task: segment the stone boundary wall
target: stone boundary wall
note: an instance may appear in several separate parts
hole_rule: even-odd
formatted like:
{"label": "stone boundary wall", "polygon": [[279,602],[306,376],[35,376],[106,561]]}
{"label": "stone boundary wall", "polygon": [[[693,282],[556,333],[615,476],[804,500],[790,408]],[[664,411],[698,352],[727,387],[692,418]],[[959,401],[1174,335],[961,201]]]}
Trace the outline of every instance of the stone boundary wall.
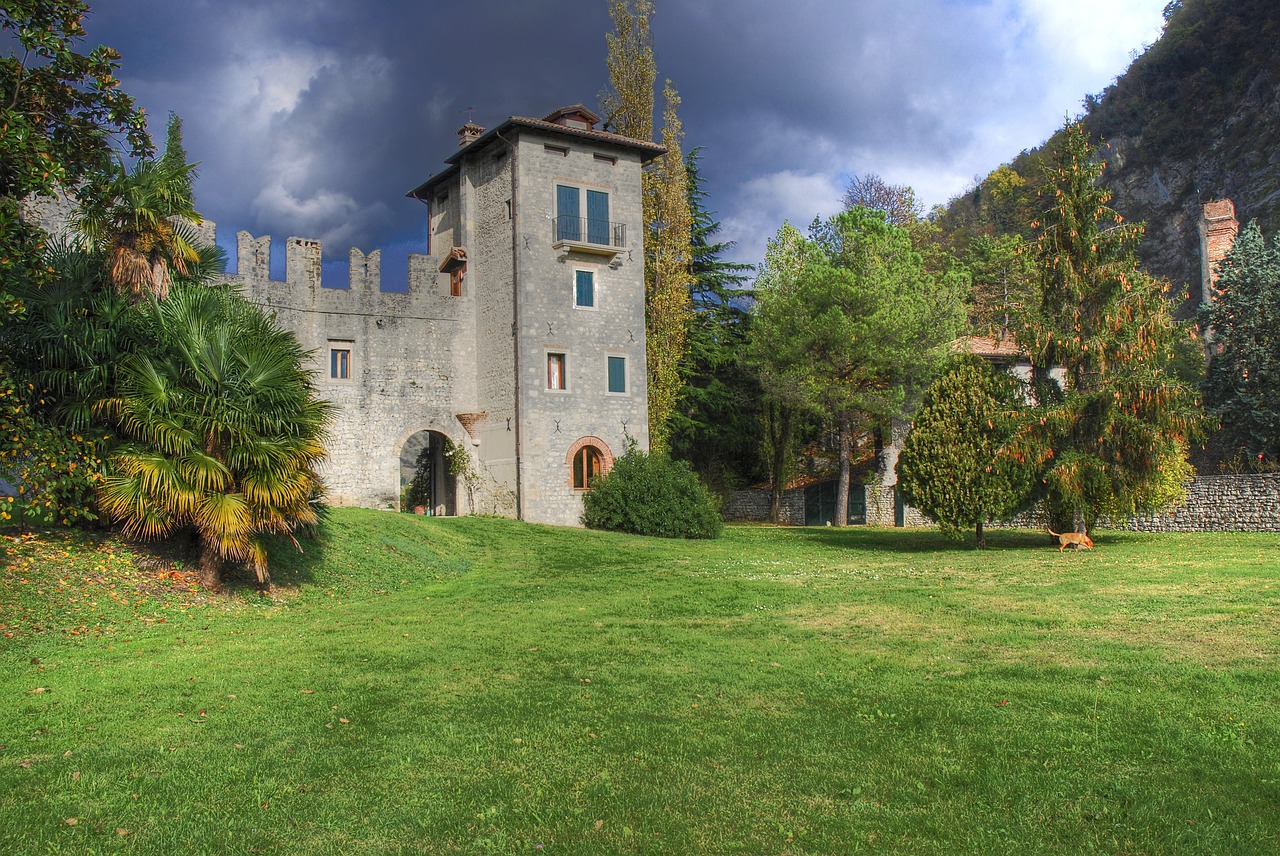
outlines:
{"label": "stone boundary wall", "polygon": [[[1210,532],[1215,531],[1280,532],[1280,473],[1199,476],[1189,485],[1187,499],[1182,505],[1158,514],[1141,514],[1119,525],[1105,520],[1099,522],[1099,527],[1148,532]],[[731,522],[764,521],[768,518],[770,492],[766,490],[743,490],[732,494],[723,511],[724,520]],[[793,490],[783,493],[783,521],[790,525],[804,525],[804,490]],[[1033,510],[996,525],[1020,528],[1044,528]],[[907,507],[906,522],[908,527],[932,525],[915,509]],[[868,486],[869,520],[872,488]],[[877,525],[892,525],[892,515],[886,524],[877,519]],[[884,500],[892,508],[891,492]]]}
{"label": "stone boundary wall", "polygon": [[1140,514],[1119,527],[1133,531],[1154,532],[1206,532],[1213,531],[1280,532],[1280,473],[1199,476],[1189,485],[1187,501],[1182,505],[1158,514]]}
{"label": "stone boundary wall", "polygon": [[[771,490],[747,489],[733,492],[726,501],[721,516],[728,522],[768,522],[771,500]],[[802,526],[805,522],[805,509],[804,488],[784,491],[781,500],[781,524]]]}

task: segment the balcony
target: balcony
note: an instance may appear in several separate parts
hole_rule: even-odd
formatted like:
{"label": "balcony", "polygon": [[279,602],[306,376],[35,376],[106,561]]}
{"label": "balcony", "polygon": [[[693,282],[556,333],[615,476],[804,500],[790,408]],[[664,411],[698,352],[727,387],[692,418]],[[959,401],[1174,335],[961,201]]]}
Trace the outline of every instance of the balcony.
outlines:
{"label": "balcony", "polygon": [[612,257],[626,246],[625,224],[581,217],[560,216],[552,219],[553,235],[553,248],[573,250],[581,252]]}

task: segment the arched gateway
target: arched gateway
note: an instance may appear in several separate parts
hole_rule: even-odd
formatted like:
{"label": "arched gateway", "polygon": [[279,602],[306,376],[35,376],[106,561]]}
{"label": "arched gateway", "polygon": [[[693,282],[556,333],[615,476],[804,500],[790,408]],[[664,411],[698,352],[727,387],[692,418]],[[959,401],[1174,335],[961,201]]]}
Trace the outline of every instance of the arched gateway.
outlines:
{"label": "arched gateway", "polygon": [[457,514],[457,478],[450,470],[450,460],[446,452],[449,446],[449,439],[438,431],[423,430],[411,435],[402,448],[400,458],[401,510],[414,511],[421,507],[423,514],[435,516],[453,516]]}

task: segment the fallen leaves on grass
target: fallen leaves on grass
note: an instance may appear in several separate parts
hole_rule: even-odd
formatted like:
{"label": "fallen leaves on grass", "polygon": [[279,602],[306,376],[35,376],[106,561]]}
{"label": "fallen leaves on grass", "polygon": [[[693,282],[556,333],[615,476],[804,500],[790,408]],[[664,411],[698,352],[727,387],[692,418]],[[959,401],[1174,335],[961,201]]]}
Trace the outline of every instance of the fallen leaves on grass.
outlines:
{"label": "fallen leaves on grass", "polygon": [[164,621],[157,612],[175,608],[185,611],[207,600],[198,583],[198,573],[177,562],[128,547],[112,537],[76,532],[53,531],[6,538],[11,544],[0,567],[0,615],[6,616],[0,630],[5,638],[62,633],[71,636],[97,636],[118,631],[120,625],[135,621]]}

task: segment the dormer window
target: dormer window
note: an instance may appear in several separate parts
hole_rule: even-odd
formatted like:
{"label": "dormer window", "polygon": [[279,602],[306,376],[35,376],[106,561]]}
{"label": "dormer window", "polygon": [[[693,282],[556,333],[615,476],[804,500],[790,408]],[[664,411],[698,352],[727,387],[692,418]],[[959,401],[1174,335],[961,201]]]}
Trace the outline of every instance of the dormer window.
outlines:
{"label": "dormer window", "polygon": [[545,117],[544,121],[570,128],[589,131],[593,130],[600,120],[599,116],[581,104],[561,108]]}

